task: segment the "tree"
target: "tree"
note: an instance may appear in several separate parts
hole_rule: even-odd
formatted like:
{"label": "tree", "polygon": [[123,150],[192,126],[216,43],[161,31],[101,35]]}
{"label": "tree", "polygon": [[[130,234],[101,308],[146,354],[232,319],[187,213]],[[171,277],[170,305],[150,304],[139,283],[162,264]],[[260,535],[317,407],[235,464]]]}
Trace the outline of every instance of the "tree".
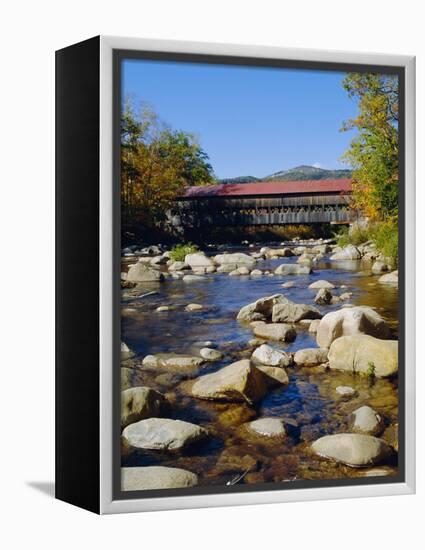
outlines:
{"label": "tree", "polygon": [[126,227],[142,224],[146,226],[159,225],[165,218],[165,213],[177,196],[182,193],[186,186],[211,184],[215,182],[212,168],[208,161],[208,156],[193,135],[179,130],[173,130],[159,119],[155,112],[143,103],[137,113],[132,103],[128,100],[124,106],[121,118],[121,189],[122,223]]}
{"label": "tree", "polygon": [[351,141],[350,149],[344,154],[343,159],[353,167],[353,197],[356,208],[364,212],[371,220],[384,221],[396,221],[398,214],[398,185],[399,181],[398,140],[398,76],[366,73],[350,73],[344,78],[343,85],[349,96],[357,100],[360,112],[356,118],[348,120],[343,126],[342,131],[357,129],[359,134]]}

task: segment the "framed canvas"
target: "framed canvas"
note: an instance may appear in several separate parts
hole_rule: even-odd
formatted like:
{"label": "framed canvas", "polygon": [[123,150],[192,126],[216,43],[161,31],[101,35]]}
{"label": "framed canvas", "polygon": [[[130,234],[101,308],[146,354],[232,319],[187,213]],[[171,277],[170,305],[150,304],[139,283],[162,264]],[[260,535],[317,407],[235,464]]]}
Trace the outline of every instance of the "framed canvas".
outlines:
{"label": "framed canvas", "polygon": [[414,282],[415,58],[405,56],[134,39],[100,36],[56,52],[56,497],[97,513],[108,513],[413,493],[415,487]]}

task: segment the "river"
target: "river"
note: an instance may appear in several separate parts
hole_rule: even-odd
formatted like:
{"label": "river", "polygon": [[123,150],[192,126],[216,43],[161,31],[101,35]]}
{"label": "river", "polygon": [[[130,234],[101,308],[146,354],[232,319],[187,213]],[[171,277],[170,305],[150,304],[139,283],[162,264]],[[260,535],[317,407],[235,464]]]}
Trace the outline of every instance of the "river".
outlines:
{"label": "river", "polygon": [[[289,385],[271,390],[255,409],[241,404],[228,404],[197,400],[187,396],[181,384],[188,375],[161,373],[141,366],[141,359],[149,354],[165,353],[199,355],[199,350],[207,344],[225,353],[223,360],[202,366],[196,374],[207,374],[241,358],[248,358],[252,352],[247,343],[254,336],[249,327],[235,320],[241,307],[262,297],[280,293],[297,303],[314,304],[315,291],[308,288],[309,284],[322,278],[334,284],[340,292],[352,292],[350,304],[371,306],[389,322],[395,339],[398,331],[398,288],[381,284],[360,261],[334,262],[327,255],[314,266],[312,274],[291,276],[234,277],[216,273],[205,276],[203,280],[187,283],[179,279],[170,279],[158,284],[143,284],[137,291],[122,290],[122,339],[135,354],[130,361],[135,370],[134,384],[149,386],[165,394],[172,404],[171,418],[186,420],[206,427],[210,434],[208,440],[182,453],[168,453],[122,448],[122,466],[164,465],[184,468],[198,474],[200,485],[221,485],[235,482],[241,473],[240,483],[253,483],[307,479],[331,479],[366,475],[365,470],[352,468],[316,457],[308,450],[312,441],[323,435],[348,431],[350,413],[360,406],[368,404],[383,416],[388,427],[397,423],[398,407],[397,380],[371,379],[348,373],[326,370],[322,367],[286,369],[290,380]],[[288,435],[283,442],[245,436],[243,422],[264,416],[283,418]],[[290,352],[317,346],[314,334],[297,325],[297,339],[290,344],[270,343],[274,347]],[[260,261],[256,267],[272,271],[282,263],[295,263],[295,257]],[[341,398],[334,389],[341,385],[354,387],[358,394],[349,400]],[[188,303],[203,304],[204,310],[192,312],[184,311]],[[380,474],[393,475],[398,471],[393,463],[385,466]],[[337,305],[317,306],[323,314],[342,307]],[[239,247],[237,251],[255,252],[258,248]],[[164,305],[172,307],[169,311],[157,312],[156,308]],[[293,281],[294,287],[281,288],[286,281]],[[388,438],[392,435],[389,427],[382,437]],[[136,297],[152,291],[156,292],[141,298]],[[127,269],[128,261],[124,261],[123,270]]]}

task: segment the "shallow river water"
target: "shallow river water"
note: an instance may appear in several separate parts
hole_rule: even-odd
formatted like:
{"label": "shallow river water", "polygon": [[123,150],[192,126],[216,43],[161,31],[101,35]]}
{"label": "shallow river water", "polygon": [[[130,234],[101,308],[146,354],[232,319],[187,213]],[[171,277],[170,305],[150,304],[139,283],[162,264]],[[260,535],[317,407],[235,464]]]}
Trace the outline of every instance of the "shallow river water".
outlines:
{"label": "shallow river water", "polygon": [[[136,290],[122,290],[122,339],[136,355],[131,360],[122,362],[122,367],[131,366],[131,385],[148,385],[166,394],[172,404],[170,418],[186,420],[206,427],[211,435],[208,439],[184,452],[171,454],[130,449],[123,446],[122,466],[166,465],[185,468],[198,474],[200,485],[233,483],[241,473],[240,483],[254,483],[303,479],[324,479],[367,475],[366,471],[340,465],[314,456],[310,450],[310,443],[323,435],[349,431],[349,414],[361,405],[369,405],[382,415],[387,427],[382,437],[391,441],[397,419],[397,381],[382,379],[371,380],[357,375],[326,370],[322,367],[306,368],[286,368],[290,381],[289,385],[271,390],[255,409],[246,405],[217,403],[189,398],[183,389],[185,379],[215,371],[235,360],[251,356],[247,342],[254,337],[249,327],[236,321],[236,316],[241,307],[262,297],[281,293],[294,302],[313,304],[316,291],[308,289],[309,284],[320,279],[330,281],[337,287],[334,293],[353,292],[352,299],[347,303],[372,306],[388,321],[393,331],[393,338],[397,338],[398,293],[396,288],[378,283],[378,276],[372,275],[365,265],[358,262],[335,262],[325,258],[314,266],[311,275],[248,277],[231,277],[226,274],[209,274],[201,281],[187,283],[172,278],[158,284],[145,284]],[[170,353],[198,355],[207,341],[225,354],[222,361],[206,364],[197,371],[180,375],[142,367],[141,361],[147,354]],[[243,423],[262,416],[283,418],[288,436],[284,441],[274,442],[267,438],[256,438],[244,428]],[[292,344],[268,343],[276,348],[291,352],[310,347],[317,347],[315,335],[297,325],[297,338]],[[297,258],[259,261],[256,267],[262,270],[274,270],[279,264],[296,262]],[[334,389],[342,384],[357,389],[357,396],[348,400],[340,397]],[[203,304],[205,310],[187,313],[184,308],[189,303]],[[396,464],[392,463],[382,469],[381,474],[396,474]],[[317,307],[324,313],[340,308],[341,304]],[[172,306],[171,311],[155,312],[156,308],[162,305]],[[282,283],[290,280],[296,284],[291,288],[282,288]],[[141,298],[137,297],[152,291],[156,292]]]}

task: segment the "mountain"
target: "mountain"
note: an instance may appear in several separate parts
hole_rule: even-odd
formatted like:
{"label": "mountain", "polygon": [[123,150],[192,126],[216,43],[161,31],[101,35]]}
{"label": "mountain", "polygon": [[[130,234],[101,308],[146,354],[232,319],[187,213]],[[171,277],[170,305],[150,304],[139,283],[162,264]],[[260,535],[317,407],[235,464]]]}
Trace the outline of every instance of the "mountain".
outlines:
{"label": "mountain", "polygon": [[282,181],[305,180],[338,179],[350,177],[352,174],[351,170],[345,170],[341,169],[337,170],[332,170],[306,165],[302,165],[291,169],[276,172],[262,179],[264,180],[271,181]]}
{"label": "mountain", "polygon": [[306,165],[302,165],[286,170],[279,171],[262,178],[258,178],[251,176],[243,176],[232,178],[223,179],[219,180],[219,183],[251,183],[263,181],[288,181],[311,180],[333,179],[350,178],[352,175],[352,171],[342,169],[332,170]]}

